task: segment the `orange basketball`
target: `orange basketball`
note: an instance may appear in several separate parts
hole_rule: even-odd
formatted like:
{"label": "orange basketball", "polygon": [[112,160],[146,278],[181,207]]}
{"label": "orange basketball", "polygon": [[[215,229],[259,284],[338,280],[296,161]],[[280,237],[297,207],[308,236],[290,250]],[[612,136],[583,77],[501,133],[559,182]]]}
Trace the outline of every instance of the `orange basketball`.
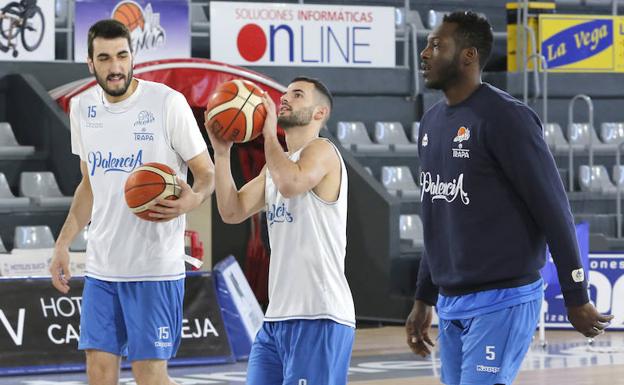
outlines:
{"label": "orange basketball", "polygon": [[114,9],[113,13],[112,18],[119,21],[128,27],[131,32],[139,26],[143,30],[145,22],[143,15],[141,7],[136,3],[132,1],[126,1],[121,3]]}
{"label": "orange basketball", "polygon": [[166,165],[152,161],[141,166],[132,172],[126,181],[124,189],[126,203],[133,213],[144,220],[153,221],[158,221],[159,219],[148,216],[152,211],[147,208],[155,199],[160,198],[173,200],[178,199],[181,190],[176,181],[176,175],[175,171]]}
{"label": "orange basketball", "polygon": [[226,140],[241,143],[253,140],[261,133],[266,115],[266,111],[262,101],[263,90],[248,80],[236,79],[220,84],[210,96],[207,107],[208,128],[215,134]]}

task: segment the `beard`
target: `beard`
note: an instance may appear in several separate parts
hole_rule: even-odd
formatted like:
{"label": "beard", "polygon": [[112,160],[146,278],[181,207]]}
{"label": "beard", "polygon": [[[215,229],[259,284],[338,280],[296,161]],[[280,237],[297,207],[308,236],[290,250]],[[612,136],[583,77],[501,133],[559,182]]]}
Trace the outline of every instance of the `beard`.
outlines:
{"label": "beard", "polygon": [[311,121],[313,115],[314,107],[305,107],[307,108],[302,108],[296,111],[291,109],[291,115],[279,115],[277,121],[278,125],[284,129],[288,129],[293,127],[302,126],[308,125]]}
{"label": "beard", "polygon": [[110,75],[103,77],[99,75],[97,71],[93,71],[97,82],[106,93],[110,96],[116,97],[124,95],[127,91],[132,81],[133,77],[133,70],[131,67],[127,74],[123,74],[125,78],[125,82],[121,88],[113,89],[107,86],[107,79]]}
{"label": "beard", "polygon": [[439,90],[444,90],[448,88],[454,84],[458,80],[460,76],[459,65],[459,56],[455,56],[453,60],[445,65],[441,66],[436,72],[437,78],[431,80],[427,79],[425,81],[425,85],[427,88]]}

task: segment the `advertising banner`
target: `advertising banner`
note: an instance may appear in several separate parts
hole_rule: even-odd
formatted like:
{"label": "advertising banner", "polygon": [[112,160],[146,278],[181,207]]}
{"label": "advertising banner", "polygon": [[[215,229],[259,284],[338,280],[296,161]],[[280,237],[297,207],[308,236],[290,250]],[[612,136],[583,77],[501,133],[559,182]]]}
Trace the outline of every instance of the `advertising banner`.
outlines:
{"label": "advertising banner", "polygon": [[116,19],[125,24],[130,30],[135,63],[172,58],[185,58],[191,56],[191,42],[189,16],[189,0],[76,0],[76,8],[74,41],[75,53],[74,60],[78,62],[85,62],[87,57],[88,40],[87,36],[89,28],[96,22],[103,19]]}
{"label": "advertising banner", "polygon": [[[624,330],[624,288],[624,254],[589,254],[589,271],[590,299],[595,305],[598,311],[602,313],[609,313],[615,316],[611,323],[609,330]],[[567,319],[567,315],[563,299],[558,285],[549,285],[546,289],[546,302],[547,306],[545,318],[547,327],[562,328],[572,328]]]}
{"label": "advertising banner", "polygon": [[624,72],[624,18],[615,16],[587,15],[569,15],[541,14],[539,18],[539,39],[541,50],[547,61],[549,71],[556,72]]}
{"label": "advertising banner", "polygon": [[49,0],[33,0],[26,2],[21,2],[13,0],[0,0],[0,60],[15,61],[55,61],[55,17],[54,2]]}
{"label": "advertising banner", "polygon": [[364,67],[394,67],[396,63],[395,52],[395,36],[394,7],[314,5],[265,3],[227,2],[210,1],[210,35],[211,59],[231,64],[244,65],[285,66]]}
{"label": "advertising banner", "polygon": [[[0,358],[0,375],[34,372],[50,372],[62,370],[84,370],[84,352],[77,350],[80,332],[79,326],[84,282],[83,277],[74,277],[71,281],[71,291],[65,296],[53,288],[48,278],[13,279],[0,279]],[[182,327],[182,342],[176,358],[170,364],[183,363],[231,362],[234,360],[215,293],[212,275],[193,274],[188,276],[185,284],[184,317]]]}
{"label": "advertising banner", "polygon": [[262,325],[264,314],[242,270],[234,257],[230,256],[214,266],[213,270],[217,288],[217,293],[227,331],[229,335],[234,354],[238,360],[246,360],[251,350],[251,345]]}

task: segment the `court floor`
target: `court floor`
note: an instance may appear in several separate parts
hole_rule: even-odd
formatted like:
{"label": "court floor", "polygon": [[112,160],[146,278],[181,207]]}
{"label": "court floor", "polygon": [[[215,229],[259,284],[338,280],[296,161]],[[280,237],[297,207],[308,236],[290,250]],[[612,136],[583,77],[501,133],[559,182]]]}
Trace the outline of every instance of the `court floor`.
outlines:
{"label": "court floor", "polygon": [[[545,349],[536,342],[525,359],[521,372],[514,385],[624,385],[624,332],[609,332],[595,340],[594,345],[589,345],[584,337],[574,331],[548,331],[547,336],[548,345]],[[403,328],[399,327],[374,328],[358,329],[350,368],[349,385],[427,385],[440,384],[438,377],[439,363],[435,355],[427,359],[422,359],[413,355],[406,346]],[[246,363],[178,368],[172,368],[170,372],[173,378],[181,385],[239,385],[245,382]],[[81,372],[49,375],[10,377],[0,377],[0,385],[87,385],[86,378]],[[129,371],[122,371],[121,385],[135,385]]]}

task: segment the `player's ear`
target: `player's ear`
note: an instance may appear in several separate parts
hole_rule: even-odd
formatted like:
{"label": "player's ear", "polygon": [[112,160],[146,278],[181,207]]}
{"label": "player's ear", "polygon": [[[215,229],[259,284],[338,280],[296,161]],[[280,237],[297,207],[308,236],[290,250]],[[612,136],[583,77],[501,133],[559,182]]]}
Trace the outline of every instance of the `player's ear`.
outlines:
{"label": "player's ear", "polygon": [[476,61],[478,61],[478,52],[476,48],[475,47],[471,47],[463,50],[462,55],[463,53],[463,62],[465,65],[469,65]]}
{"label": "player's ear", "polygon": [[89,70],[90,73],[93,74],[94,74],[94,67],[93,62],[91,58],[87,57],[87,63]]}
{"label": "player's ear", "polygon": [[329,113],[329,107],[324,105],[320,105],[314,110],[316,110],[313,116],[315,120],[324,120],[328,117]]}

